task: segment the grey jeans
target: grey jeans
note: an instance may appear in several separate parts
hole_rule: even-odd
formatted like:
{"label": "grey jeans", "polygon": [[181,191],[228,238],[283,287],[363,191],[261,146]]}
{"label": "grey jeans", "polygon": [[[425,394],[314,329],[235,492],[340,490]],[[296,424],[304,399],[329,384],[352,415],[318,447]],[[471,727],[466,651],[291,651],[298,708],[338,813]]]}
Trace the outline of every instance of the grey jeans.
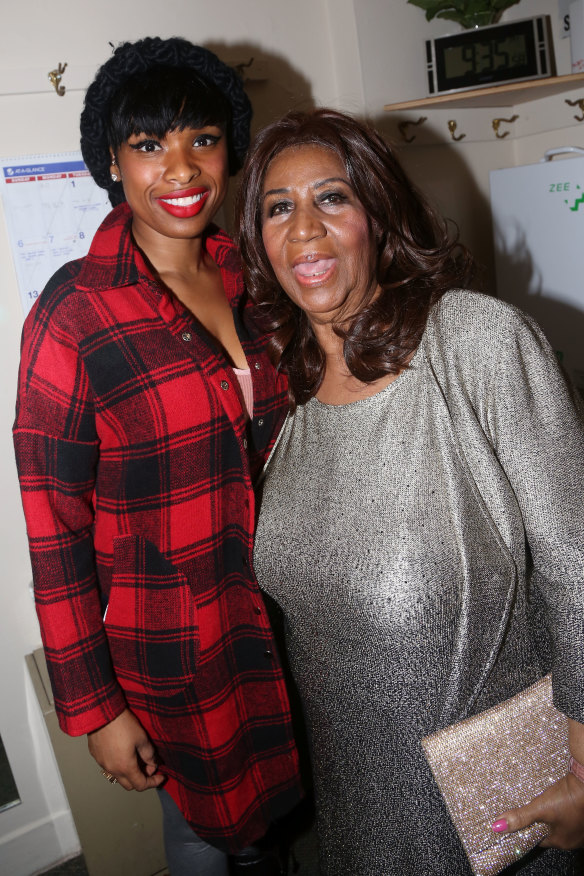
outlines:
{"label": "grey jeans", "polygon": [[228,858],[227,854],[207,843],[196,835],[169,794],[163,789],[159,789],[158,793],[163,812],[163,825],[165,852],[171,876],[228,876]]}

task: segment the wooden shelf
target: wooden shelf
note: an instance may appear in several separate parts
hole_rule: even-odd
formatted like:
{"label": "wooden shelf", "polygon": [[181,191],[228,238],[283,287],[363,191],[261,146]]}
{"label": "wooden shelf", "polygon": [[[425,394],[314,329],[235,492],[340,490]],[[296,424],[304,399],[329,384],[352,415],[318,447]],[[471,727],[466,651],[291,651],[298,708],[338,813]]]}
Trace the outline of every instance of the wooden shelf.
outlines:
{"label": "wooden shelf", "polygon": [[492,107],[511,106],[553,95],[578,88],[584,89],[584,72],[529,81],[482,88],[451,94],[441,94],[430,97],[385,105],[384,110],[391,112],[398,111],[461,108]]}

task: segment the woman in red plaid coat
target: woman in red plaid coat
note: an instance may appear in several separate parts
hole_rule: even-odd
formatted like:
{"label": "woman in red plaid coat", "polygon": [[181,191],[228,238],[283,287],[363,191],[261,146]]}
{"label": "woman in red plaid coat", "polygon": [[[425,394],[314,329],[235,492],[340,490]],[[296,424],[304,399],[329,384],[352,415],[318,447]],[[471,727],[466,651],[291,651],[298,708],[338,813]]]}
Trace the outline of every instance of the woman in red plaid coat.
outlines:
{"label": "woman in red plaid coat", "polygon": [[226,195],[229,174],[236,171],[248,145],[250,106],[237,75],[208,51],[180,39],[149,38],[117,47],[88,90],[80,126],[83,157],[97,184],[108,189],[114,208],[97,231],[87,257],[65,265],[51,280],[25,322],[15,429],[15,444],[33,568],[37,609],[61,728],[70,735],[88,734],[90,750],[108,780],[136,790],[161,787],[167,854],[173,874],[280,873],[275,857],[249,850],[299,799],[298,759],[292,735],[288,699],[272,633],[253,570],[251,552],[255,515],[253,481],[266,457],[285,408],[285,387],[271,366],[244,301],[238,253],[229,237],[210,223]]}

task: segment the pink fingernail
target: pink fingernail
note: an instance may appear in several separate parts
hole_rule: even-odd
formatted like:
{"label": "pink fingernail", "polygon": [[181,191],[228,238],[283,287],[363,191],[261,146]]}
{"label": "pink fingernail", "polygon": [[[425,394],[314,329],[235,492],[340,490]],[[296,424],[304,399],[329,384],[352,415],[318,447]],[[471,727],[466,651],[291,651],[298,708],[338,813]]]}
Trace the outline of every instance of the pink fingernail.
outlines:
{"label": "pink fingernail", "polygon": [[502,832],[507,831],[508,825],[506,819],[500,819],[493,823],[491,827],[494,832]]}

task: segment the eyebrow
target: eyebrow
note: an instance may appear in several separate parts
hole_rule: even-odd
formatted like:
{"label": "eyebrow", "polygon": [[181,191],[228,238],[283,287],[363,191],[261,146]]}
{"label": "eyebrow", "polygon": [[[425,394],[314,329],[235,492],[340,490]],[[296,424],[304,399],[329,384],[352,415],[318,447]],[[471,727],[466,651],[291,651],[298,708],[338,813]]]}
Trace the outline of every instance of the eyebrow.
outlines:
{"label": "eyebrow", "polygon": [[[340,177],[331,177],[318,182],[314,185],[314,189],[318,189],[331,183],[336,182],[340,182],[350,187],[350,184],[347,179]],[[281,188],[277,189],[272,189],[264,193],[263,198],[264,199],[272,195],[279,195],[288,193],[291,190],[288,188]]]}

